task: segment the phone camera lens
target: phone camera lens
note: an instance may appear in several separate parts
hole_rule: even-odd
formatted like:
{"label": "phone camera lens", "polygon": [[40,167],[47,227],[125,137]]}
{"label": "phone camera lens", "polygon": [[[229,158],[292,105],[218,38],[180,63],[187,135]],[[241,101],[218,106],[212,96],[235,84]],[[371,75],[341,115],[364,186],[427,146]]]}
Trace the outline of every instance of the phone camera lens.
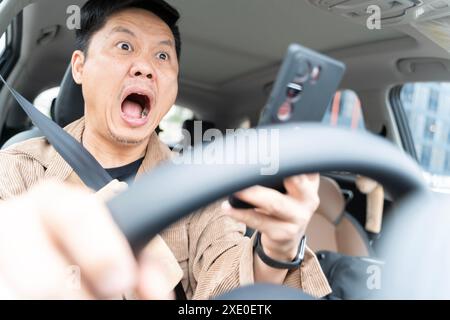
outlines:
{"label": "phone camera lens", "polygon": [[292,82],[287,85],[287,89],[286,93],[287,97],[290,102],[296,102],[300,98],[303,91],[303,85],[302,83]]}
{"label": "phone camera lens", "polygon": [[311,66],[309,62],[305,61],[301,61],[299,64],[296,75],[294,79],[295,82],[305,82],[309,79],[311,72]]}
{"label": "phone camera lens", "polygon": [[322,71],[320,66],[314,66],[311,71],[311,79],[313,83],[317,82],[319,79]]}

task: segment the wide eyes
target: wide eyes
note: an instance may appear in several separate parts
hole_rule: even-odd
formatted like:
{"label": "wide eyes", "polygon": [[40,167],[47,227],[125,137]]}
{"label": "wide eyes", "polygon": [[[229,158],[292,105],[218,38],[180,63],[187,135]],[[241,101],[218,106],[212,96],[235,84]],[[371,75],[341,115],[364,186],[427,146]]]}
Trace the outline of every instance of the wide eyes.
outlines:
{"label": "wide eyes", "polygon": [[158,60],[159,59],[164,61],[169,60],[170,57],[168,53],[164,52],[159,52],[159,54],[158,52],[156,56]]}
{"label": "wide eyes", "polygon": [[[134,51],[134,50],[133,46],[129,43],[124,41],[120,41],[122,42],[117,43],[116,47],[120,49],[125,51],[130,52]],[[170,59],[170,55],[166,52],[163,51],[159,52],[158,52],[155,57],[159,60],[166,61]]]}
{"label": "wide eyes", "polygon": [[132,45],[127,42],[120,42],[115,46],[118,48],[122,50],[128,51],[129,52],[133,51]]}

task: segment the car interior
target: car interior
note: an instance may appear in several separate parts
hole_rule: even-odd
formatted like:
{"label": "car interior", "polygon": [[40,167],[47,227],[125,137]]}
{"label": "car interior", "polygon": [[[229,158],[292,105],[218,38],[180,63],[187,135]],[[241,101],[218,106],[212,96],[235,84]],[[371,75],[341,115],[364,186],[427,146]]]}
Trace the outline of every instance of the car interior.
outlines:
{"label": "car interior", "polygon": [[[439,37],[438,21],[443,25],[450,14],[450,1],[404,0],[387,1],[371,0],[348,1],[338,0],[234,0],[224,1],[198,0],[192,1],[168,0],[181,14],[180,27],[182,38],[180,89],[176,104],[192,112],[193,117],[180,123],[179,127],[192,132],[194,119],[203,121],[205,128],[216,128],[223,131],[228,128],[243,128],[256,126],[262,108],[265,104],[289,43],[297,43],[330,56],[345,63],[346,72],[337,95],[349,90],[356,95],[360,109],[361,126],[356,127],[352,117],[351,130],[364,130],[383,138],[420,163],[404,110],[396,98],[404,84],[422,82],[450,82],[449,38]],[[83,116],[84,104],[81,89],[72,79],[69,63],[74,47],[74,31],[66,27],[67,8],[74,5],[83,6],[84,0],[1,0],[0,5],[0,34],[5,33],[4,49],[0,51],[0,71],[11,86],[31,102],[48,89],[59,87],[58,94],[50,99],[48,104],[49,116],[62,127]],[[392,205],[392,198],[388,191],[375,201],[357,185],[358,176],[351,172],[333,171],[322,174],[319,193],[321,203],[308,228],[308,245],[316,252],[329,251],[351,256],[377,258],[377,246],[384,229],[376,230],[367,227],[369,215],[375,213],[380,221]],[[3,150],[18,142],[42,136],[6,89],[0,86],[0,146]],[[379,6],[381,19],[381,29],[373,28],[369,25],[371,13],[366,10],[371,5]],[[421,14],[414,16],[411,11],[422,8]],[[328,125],[337,125],[333,118]]]}

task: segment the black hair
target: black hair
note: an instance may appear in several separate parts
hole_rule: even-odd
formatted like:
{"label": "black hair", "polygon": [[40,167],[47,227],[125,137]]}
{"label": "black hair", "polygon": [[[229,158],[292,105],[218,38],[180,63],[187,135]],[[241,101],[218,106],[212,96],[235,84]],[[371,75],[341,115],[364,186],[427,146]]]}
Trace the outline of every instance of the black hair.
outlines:
{"label": "black hair", "polygon": [[181,38],[177,22],[179,18],[179,14],[177,10],[162,0],[90,0],[81,8],[81,28],[76,30],[76,43],[77,49],[81,50],[87,54],[91,38],[98,31],[105,25],[109,17],[114,14],[125,9],[132,8],[139,8],[147,10],[155,14],[167,24],[172,32],[175,40],[175,48],[178,59],[180,58],[181,48]]}

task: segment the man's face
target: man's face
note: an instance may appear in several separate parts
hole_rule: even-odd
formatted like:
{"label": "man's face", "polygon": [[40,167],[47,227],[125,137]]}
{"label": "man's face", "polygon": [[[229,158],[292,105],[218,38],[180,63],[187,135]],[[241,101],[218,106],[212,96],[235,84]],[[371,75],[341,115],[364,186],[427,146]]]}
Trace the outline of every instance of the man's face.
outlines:
{"label": "man's face", "polygon": [[175,47],[174,37],[169,27],[158,17],[152,13],[142,9],[132,8],[121,11],[110,17],[104,27],[94,34],[91,39],[86,58],[79,52],[74,54],[72,62],[75,80],[82,84],[85,107],[86,127],[88,125],[100,135],[119,144],[138,144],[146,141],[175,102],[178,89],[178,77],[179,67]]}

